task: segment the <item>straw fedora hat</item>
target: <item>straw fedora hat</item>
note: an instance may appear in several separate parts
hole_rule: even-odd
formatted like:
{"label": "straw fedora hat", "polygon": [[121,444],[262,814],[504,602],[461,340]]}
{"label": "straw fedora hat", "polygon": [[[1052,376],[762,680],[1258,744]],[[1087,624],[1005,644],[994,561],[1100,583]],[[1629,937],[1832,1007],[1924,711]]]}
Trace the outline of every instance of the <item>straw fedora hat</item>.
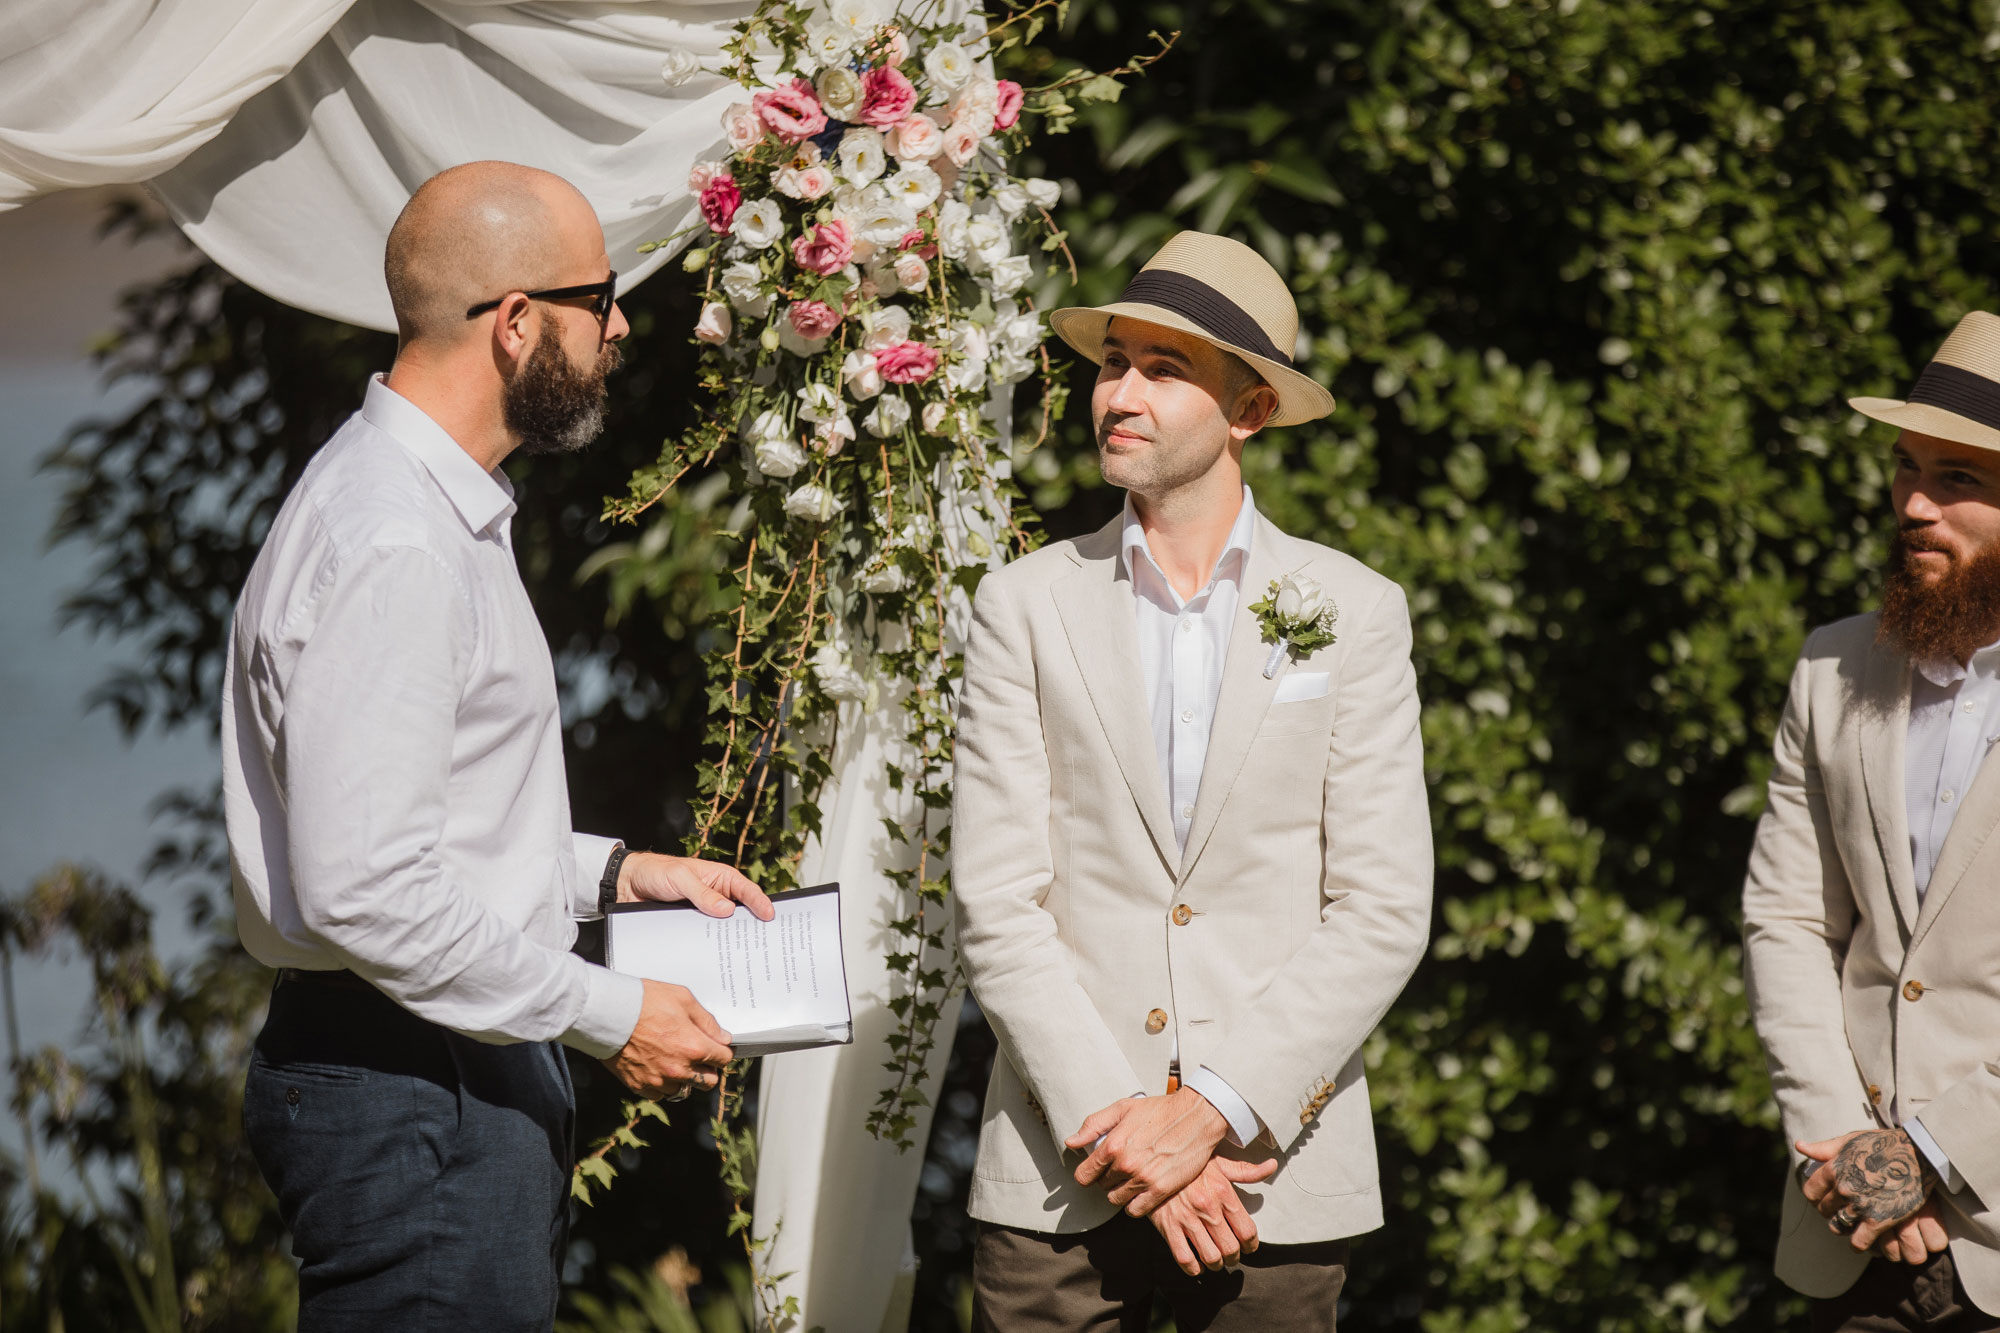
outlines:
{"label": "straw fedora hat", "polygon": [[1851,398],[1848,405],[1867,417],[1926,435],[1987,449],[2000,450],[2000,315],[1974,310],[1962,318],[1921,374],[1906,400],[1866,397]]}
{"label": "straw fedora hat", "polygon": [[1333,411],[1334,399],[1323,386],[1294,368],[1291,354],[1298,336],[1298,310],[1286,282],[1260,254],[1234,239],[1195,231],[1184,231],[1172,237],[1132,279],[1118,301],[1105,306],[1060,308],[1049,315],[1050,328],[1081,355],[1101,365],[1106,330],[1113,317],[1126,317],[1191,334],[1241,358],[1255,369],[1278,394],[1279,406],[1269,425],[1289,425],[1317,419]]}

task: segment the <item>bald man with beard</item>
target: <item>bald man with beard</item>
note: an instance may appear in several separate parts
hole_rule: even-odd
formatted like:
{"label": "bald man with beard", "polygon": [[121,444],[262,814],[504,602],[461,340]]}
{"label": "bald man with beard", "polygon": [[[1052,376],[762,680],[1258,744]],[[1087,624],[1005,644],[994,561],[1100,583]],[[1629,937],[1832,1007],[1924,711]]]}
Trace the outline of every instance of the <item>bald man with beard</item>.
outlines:
{"label": "bald man with beard", "polygon": [[392,370],[368,383],[363,404],[316,455],[280,510],[236,608],[227,656],[222,723],[225,803],[240,937],[279,976],[247,1072],[244,1115],[249,1145],[280,1204],[300,1265],[300,1329],[550,1329],[559,1297],[574,1101],[562,1044],[599,1058],[636,1093],[672,1098],[715,1085],[731,1040],[684,988],[609,972],[570,953],[576,923],[619,901],[686,899],[719,918],[742,904],[769,920],[770,902],[733,868],[639,851],[571,830],[554,668],[511,553],[512,486],[499,468],[512,453],[578,450],[598,434],[625,324],[598,221],[585,199],[558,176],[486,161],[446,170],[417,189],[387,239],[386,272],[401,341]]}

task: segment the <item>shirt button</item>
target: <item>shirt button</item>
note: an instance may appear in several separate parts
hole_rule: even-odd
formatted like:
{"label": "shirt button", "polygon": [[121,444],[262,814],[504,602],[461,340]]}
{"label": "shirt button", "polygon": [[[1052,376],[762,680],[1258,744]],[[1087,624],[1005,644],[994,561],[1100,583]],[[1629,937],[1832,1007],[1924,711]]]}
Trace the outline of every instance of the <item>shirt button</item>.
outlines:
{"label": "shirt button", "polygon": [[1954,792],[1948,788],[1941,795],[1942,802],[1949,803],[1954,799]]}
{"label": "shirt button", "polygon": [[1184,723],[1191,723],[1195,718],[1194,710],[1189,708],[1183,710],[1180,715],[1180,720]]}
{"label": "shirt button", "polygon": [[1194,806],[1191,804],[1184,804],[1180,810],[1180,814],[1183,819],[1191,819],[1194,812]]}
{"label": "shirt button", "polygon": [[1974,714],[1978,712],[1978,705],[1976,701],[1966,701],[1963,706],[1963,711],[1969,714]]}
{"label": "shirt button", "polygon": [[1191,632],[1194,626],[1192,621],[1184,619],[1179,626],[1180,632],[1185,633]]}

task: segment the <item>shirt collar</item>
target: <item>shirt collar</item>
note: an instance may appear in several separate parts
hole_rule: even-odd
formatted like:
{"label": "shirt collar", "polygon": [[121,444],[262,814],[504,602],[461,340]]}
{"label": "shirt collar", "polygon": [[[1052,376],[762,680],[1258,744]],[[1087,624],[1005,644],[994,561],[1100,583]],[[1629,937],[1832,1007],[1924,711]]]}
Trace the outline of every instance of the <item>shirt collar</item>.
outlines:
{"label": "shirt collar", "polygon": [[472,532],[479,535],[514,513],[513,486],[501,471],[485,472],[448,432],[420,408],[387,386],[384,376],[377,374],[370,379],[361,413],[369,423],[398,441],[421,461]]}
{"label": "shirt collar", "polygon": [[[1255,526],[1256,512],[1251,491],[1247,484],[1243,488],[1240,508],[1225,545],[1210,576],[1209,583],[1220,577],[1232,554],[1239,557],[1238,569],[1247,566]],[[1123,507],[1120,554],[1126,576],[1130,579],[1136,566],[1135,551],[1157,569],[1144,529],[1128,491]]]}
{"label": "shirt collar", "polygon": [[2000,673],[2000,638],[1973,652],[1969,664],[1963,665],[1954,661],[1936,662],[1920,661],[1915,664],[1918,672],[1935,687],[1948,688],[1975,673],[1990,678]]}

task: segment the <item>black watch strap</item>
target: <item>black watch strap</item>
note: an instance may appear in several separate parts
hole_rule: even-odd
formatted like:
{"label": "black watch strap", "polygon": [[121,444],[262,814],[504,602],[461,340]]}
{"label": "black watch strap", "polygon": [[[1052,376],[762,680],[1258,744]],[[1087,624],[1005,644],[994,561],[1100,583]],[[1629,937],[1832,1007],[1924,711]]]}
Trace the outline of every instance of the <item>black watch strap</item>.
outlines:
{"label": "black watch strap", "polygon": [[614,847],[608,858],[599,885],[598,904],[601,915],[607,914],[616,901],[619,879],[623,863],[629,854],[629,849],[621,842]]}

